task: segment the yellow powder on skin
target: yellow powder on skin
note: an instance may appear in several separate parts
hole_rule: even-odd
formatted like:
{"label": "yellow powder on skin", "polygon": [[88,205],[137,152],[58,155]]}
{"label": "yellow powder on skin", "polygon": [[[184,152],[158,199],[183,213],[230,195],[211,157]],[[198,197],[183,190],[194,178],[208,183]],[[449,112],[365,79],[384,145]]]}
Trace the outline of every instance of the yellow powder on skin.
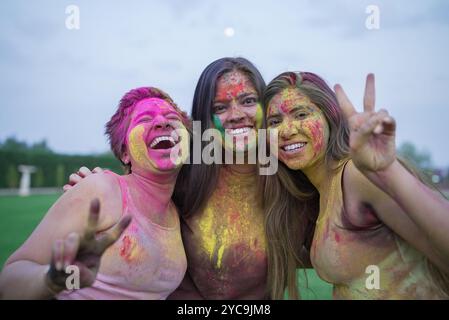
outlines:
{"label": "yellow powder on skin", "polygon": [[209,255],[210,259],[212,259],[213,254],[216,243],[216,237],[215,237],[212,229],[213,227],[213,219],[214,221],[213,213],[210,207],[205,210],[205,211],[204,215],[199,224],[200,229],[203,236],[203,244],[204,248]]}
{"label": "yellow powder on skin", "polygon": [[[242,247],[246,248],[247,255],[252,251],[259,251],[264,252],[265,246],[263,234],[263,218],[255,215],[260,212],[254,209],[251,204],[254,200],[254,183],[247,183],[247,181],[240,181],[242,177],[232,177],[221,175],[221,179],[218,188],[211,198],[207,207],[198,222],[202,246],[210,260],[217,269],[223,268],[224,257],[231,255],[234,250],[238,247]],[[234,258],[234,263],[244,260],[246,256]]]}
{"label": "yellow powder on skin", "polygon": [[148,148],[144,141],[143,136],[145,130],[142,125],[138,125],[131,130],[128,137],[129,149],[131,157],[143,168],[151,171],[155,171],[155,166],[153,162],[148,155]]}

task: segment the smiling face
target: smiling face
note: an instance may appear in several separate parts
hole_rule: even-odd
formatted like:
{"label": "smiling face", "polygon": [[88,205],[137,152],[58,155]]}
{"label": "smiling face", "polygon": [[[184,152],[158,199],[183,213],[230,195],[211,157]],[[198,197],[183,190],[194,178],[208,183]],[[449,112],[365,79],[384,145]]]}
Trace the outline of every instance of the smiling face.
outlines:
{"label": "smiling face", "polygon": [[274,96],[269,102],[267,110],[267,121],[268,129],[276,128],[278,130],[279,144],[279,159],[291,169],[296,170],[306,169],[323,160],[328,143],[329,137],[329,127],[323,112],[296,88],[287,88]]}
{"label": "smiling face", "polygon": [[181,159],[187,151],[188,139],[187,131],[181,120],[179,113],[167,101],[157,98],[147,98],[136,103],[131,118],[127,133],[126,146],[127,151],[122,158],[124,162],[131,162],[133,172],[140,171],[146,171],[157,172],[172,171],[181,165]]}
{"label": "smiling face", "polygon": [[227,143],[223,146],[227,149],[239,152],[246,151],[256,146],[257,140],[257,129],[261,127],[263,114],[261,106],[259,102],[259,97],[254,85],[246,75],[239,71],[231,71],[221,76],[218,80],[212,113],[214,126],[221,132],[223,137]]}

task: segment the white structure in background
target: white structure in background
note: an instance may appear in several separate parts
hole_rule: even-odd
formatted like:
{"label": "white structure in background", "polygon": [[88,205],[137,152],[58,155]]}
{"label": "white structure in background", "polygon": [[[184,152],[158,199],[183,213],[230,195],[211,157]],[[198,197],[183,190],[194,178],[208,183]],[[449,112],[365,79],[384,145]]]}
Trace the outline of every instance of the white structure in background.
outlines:
{"label": "white structure in background", "polygon": [[19,165],[18,168],[19,172],[21,172],[21,176],[19,194],[21,196],[27,196],[31,193],[30,192],[31,174],[35,172],[37,167],[25,165]]}

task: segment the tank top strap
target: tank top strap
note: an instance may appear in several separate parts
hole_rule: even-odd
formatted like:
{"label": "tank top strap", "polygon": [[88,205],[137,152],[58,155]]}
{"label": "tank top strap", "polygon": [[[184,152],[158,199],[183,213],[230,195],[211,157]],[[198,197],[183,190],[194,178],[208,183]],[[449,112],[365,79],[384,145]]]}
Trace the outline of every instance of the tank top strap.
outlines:
{"label": "tank top strap", "polygon": [[117,180],[119,184],[121,192],[122,204],[122,216],[128,210],[129,196],[129,192],[128,185],[125,179],[121,176],[109,170],[105,170],[104,173],[110,175],[114,176]]}

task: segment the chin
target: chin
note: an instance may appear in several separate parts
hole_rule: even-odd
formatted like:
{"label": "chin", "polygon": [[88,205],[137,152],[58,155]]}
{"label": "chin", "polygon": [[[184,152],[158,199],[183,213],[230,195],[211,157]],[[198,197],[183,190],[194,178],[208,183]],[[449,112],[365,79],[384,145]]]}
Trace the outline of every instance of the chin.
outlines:
{"label": "chin", "polygon": [[156,170],[160,171],[161,172],[171,172],[175,171],[181,167],[182,165],[181,163],[179,164],[174,163],[170,160],[172,159],[164,159],[166,160],[159,161],[156,165]]}
{"label": "chin", "polygon": [[301,170],[305,168],[305,164],[304,161],[300,160],[290,159],[283,159],[279,158],[279,160],[289,168],[289,169],[297,171],[297,170]]}

